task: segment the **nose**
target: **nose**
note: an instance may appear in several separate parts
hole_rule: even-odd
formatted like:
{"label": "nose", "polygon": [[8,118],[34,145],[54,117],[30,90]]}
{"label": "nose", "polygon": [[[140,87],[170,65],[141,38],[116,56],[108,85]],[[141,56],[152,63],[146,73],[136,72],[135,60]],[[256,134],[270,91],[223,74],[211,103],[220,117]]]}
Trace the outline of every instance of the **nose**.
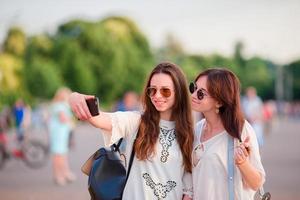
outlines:
{"label": "nose", "polygon": [[158,89],[154,96],[154,97],[159,98],[163,97],[159,89]]}

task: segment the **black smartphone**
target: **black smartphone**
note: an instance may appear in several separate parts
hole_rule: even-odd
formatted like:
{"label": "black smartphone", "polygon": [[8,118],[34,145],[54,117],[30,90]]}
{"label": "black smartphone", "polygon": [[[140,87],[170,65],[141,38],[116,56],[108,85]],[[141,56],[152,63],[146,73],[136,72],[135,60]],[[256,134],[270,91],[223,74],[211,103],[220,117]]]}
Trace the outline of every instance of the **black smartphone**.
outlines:
{"label": "black smartphone", "polygon": [[97,97],[94,98],[86,99],[86,102],[90,112],[92,116],[96,116],[99,115],[99,109],[98,104],[99,106],[99,101]]}

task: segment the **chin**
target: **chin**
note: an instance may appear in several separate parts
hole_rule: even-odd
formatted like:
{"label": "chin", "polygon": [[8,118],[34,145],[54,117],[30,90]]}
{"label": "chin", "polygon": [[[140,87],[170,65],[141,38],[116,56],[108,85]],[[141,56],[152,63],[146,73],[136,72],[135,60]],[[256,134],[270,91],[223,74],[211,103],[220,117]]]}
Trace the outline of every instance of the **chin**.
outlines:
{"label": "chin", "polygon": [[166,108],[158,107],[156,107],[156,110],[160,112],[163,112],[167,110]]}
{"label": "chin", "polygon": [[192,110],[198,112],[203,112],[203,110],[198,108],[194,106],[192,106]]}

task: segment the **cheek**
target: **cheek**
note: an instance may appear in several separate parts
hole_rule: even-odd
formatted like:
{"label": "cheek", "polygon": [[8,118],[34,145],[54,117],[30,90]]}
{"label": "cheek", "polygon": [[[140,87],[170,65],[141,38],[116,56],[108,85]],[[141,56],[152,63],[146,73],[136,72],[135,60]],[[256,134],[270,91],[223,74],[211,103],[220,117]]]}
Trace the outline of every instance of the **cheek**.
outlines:
{"label": "cheek", "polygon": [[192,101],[191,106],[192,104],[192,109],[195,111],[199,112],[203,111],[201,109],[202,106],[201,103],[196,103]]}
{"label": "cheek", "polygon": [[207,101],[204,99],[202,100],[197,102],[193,102],[192,100],[192,109],[195,111],[201,112],[210,110],[213,107],[211,102]]}
{"label": "cheek", "polygon": [[173,106],[175,103],[175,95],[172,95],[169,100],[170,105]]}
{"label": "cheek", "polygon": [[150,100],[153,106],[154,104],[155,106],[154,102],[154,99],[152,98],[150,98]]}
{"label": "cheek", "polygon": [[167,110],[171,109],[171,111],[174,107],[175,103],[175,98],[173,97],[168,98],[165,102],[163,107],[165,107],[163,108]]}

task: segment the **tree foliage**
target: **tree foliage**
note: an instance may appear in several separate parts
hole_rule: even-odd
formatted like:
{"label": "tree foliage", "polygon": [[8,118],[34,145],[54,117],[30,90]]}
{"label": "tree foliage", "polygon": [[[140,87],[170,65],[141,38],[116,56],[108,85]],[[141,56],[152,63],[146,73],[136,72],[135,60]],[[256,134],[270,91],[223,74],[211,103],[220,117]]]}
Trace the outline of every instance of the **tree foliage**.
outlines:
{"label": "tree foliage", "polygon": [[227,68],[231,70],[239,77],[243,91],[247,86],[252,86],[256,87],[259,95],[264,99],[274,98],[274,92],[275,88],[274,84],[275,74],[275,66],[268,61],[258,57],[254,57],[248,59],[243,56],[243,43],[239,41],[234,47],[234,55],[231,57],[226,57],[222,55],[217,54],[205,55],[187,55],[181,47],[180,42],[173,37],[169,36],[165,46],[158,50],[159,54],[158,55],[159,59],[164,58],[171,60],[175,60],[183,69],[189,81],[193,81],[196,76],[202,71],[208,68],[215,67]]}
{"label": "tree foliage", "polygon": [[[277,66],[272,62],[259,57],[245,58],[243,51],[244,45],[239,40],[233,48],[233,55],[228,57],[218,54],[205,55],[200,52],[196,54],[189,54],[184,51],[184,46],[173,36],[169,34],[164,45],[159,49],[152,51],[146,38],[133,21],[125,17],[112,16],[95,22],[83,20],[72,20],[59,26],[56,33],[52,35],[43,34],[26,37],[25,33],[19,27],[12,27],[5,38],[0,55],[0,103],[10,103],[19,95],[34,99],[39,98],[50,99],[59,87],[66,86],[76,91],[84,93],[97,95],[105,103],[110,103],[122,96],[125,91],[130,90],[140,92],[148,73],[157,62],[168,60],[181,66],[186,75],[188,81],[192,81],[201,71],[210,67],[226,67],[236,73],[241,82],[242,89],[251,86],[256,87],[260,96],[265,99],[274,98],[276,75],[275,70]],[[300,84],[299,80],[300,64],[299,60],[284,66],[284,73],[292,77],[293,97],[300,100]]]}
{"label": "tree foliage", "polygon": [[4,52],[6,52],[16,56],[23,56],[26,46],[26,38],[25,34],[20,27],[13,27],[9,29],[8,34],[4,42]]}
{"label": "tree foliage", "polygon": [[[99,96],[102,101],[111,101],[120,96],[127,90],[131,90],[140,91],[144,81],[146,74],[153,65],[153,57],[147,40],[132,21],[126,18],[120,17],[109,17],[100,21],[92,22],[80,20],[73,20],[59,26],[56,34],[52,36],[43,35],[35,36],[30,39],[26,50],[24,74],[27,77],[25,81],[29,91],[32,95],[45,98],[51,97],[56,89],[63,85],[67,86],[74,90]],[[35,78],[38,86],[31,87]]]}
{"label": "tree foliage", "polygon": [[[300,60],[297,60],[289,64],[285,67],[286,71],[289,75],[288,78],[291,78],[292,84],[292,89],[291,87],[292,92],[293,96],[292,94],[293,99],[300,99],[300,66]],[[285,88],[288,89],[290,88]]]}

